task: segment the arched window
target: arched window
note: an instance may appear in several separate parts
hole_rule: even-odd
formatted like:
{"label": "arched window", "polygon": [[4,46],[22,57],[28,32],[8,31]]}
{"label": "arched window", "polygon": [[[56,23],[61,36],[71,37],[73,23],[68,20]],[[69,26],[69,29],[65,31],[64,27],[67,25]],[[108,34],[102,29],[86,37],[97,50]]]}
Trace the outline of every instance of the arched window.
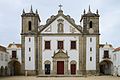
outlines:
{"label": "arched window", "polygon": [[90,21],[89,26],[91,29],[92,27],[92,21]]}
{"label": "arched window", "polygon": [[32,25],[31,21],[29,21],[28,24],[28,30],[31,31],[32,29],[31,25]]}
{"label": "arched window", "polygon": [[60,23],[58,25],[58,32],[63,32],[64,30],[63,29],[63,25],[64,24]]}

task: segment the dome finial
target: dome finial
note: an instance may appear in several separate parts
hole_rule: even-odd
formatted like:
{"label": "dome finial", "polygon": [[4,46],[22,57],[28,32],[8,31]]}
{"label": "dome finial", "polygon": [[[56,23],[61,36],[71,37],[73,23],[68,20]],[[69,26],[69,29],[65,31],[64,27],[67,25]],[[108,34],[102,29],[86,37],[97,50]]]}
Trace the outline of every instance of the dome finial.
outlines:
{"label": "dome finial", "polygon": [[60,4],[59,6],[61,11],[61,8],[64,6]]}

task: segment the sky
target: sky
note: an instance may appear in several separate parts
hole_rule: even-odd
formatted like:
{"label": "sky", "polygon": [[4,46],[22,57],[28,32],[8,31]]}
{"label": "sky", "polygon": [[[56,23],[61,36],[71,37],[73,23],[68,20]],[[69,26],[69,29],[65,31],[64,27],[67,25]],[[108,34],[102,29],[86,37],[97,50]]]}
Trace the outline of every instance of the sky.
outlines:
{"label": "sky", "polygon": [[61,4],[63,5],[62,10],[63,10],[65,15],[70,15],[75,20],[76,24],[80,24],[81,15],[83,14],[83,10],[85,9],[87,13],[89,5],[91,6],[91,11],[95,13],[97,9],[99,10],[100,18],[100,39],[100,44],[104,44],[107,42],[108,44],[112,44],[114,48],[119,47],[120,47],[120,0],[0,0],[0,45],[2,45],[6,47],[11,43],[15,42],[16,43],[21,43],[21,35],[20,37],[21,29],[21,18],[22,10],[25,9],[25,12],[29,12],[30,10],[31,4],[33,7],[34,13],[37,8],[41,21],[40,25],[44,25],[47,19],[52,15],[56,15],[59,9],[58,5]]}

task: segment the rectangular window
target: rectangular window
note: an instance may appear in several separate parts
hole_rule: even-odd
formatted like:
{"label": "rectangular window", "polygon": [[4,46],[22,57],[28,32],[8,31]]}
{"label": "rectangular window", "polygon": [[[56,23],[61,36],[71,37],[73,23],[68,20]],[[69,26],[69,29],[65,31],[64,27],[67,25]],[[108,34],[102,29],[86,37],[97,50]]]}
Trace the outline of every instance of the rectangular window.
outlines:
{"label": "rectangular window", "polygon": [[17,55],[16,51],[12,51],[12,58],[16,58],[16,53]]}
{"label": "rectangular window", "polygon": [[29,57],[29,61],[31,61],[31,57]]}
{"label": "rectangular window", "polygon": [[31,52],[31,48],[29,48],[29,52]]}
{"label": "rectangular window", "polygon": [[110,51],[106,50],[104,52],[104,58],[109,58],[109,52]]}
{"label": "rectangular window", "polygon": [[92,61],[92,57],[90,57],[90,61]]}
{"label": "rectangular window", "polygon": [[90,51],[92,51],[92,47],[90,47]]}
{"label": "rectangular window", "polygon": [[71,41],[71,49],[76,49],[76,41]]}
{"label": "rectangular window", "polygon": [[63,41],[58,41],[58,49],[64,49],[64,46]]}
{"label": "rectangular window", "polygon": [[92,38],[90,38],[90,42],[92,42]]}
{"label": "rectangular window", "polygon": [[29,42],[31,42],[31,38],[29,38]]}
{"label": "rectangular window", "polygon": [[45,41],[45,49],[50,49],[50,45],[51,47],[50,42],[50,41]]}
{"label": "rectangular window", "polygon": [[1,61],[3,61],[3,54],[1,52]]}

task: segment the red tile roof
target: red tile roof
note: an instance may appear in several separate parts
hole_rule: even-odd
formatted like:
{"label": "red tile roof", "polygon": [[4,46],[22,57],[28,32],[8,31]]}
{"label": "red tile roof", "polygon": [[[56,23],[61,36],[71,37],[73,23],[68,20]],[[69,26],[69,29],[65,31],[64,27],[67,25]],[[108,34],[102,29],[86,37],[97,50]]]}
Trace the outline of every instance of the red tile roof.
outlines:
{"label": "red tile roof", "polygon": [[120,47],[117,48],[116,49],[115,47],[114,52],[119,51],[120,51]]}
{"label": "red tile roof", "polygon": [[12,45],[16,45],[17,48],[21,48],[21,44],[9,44],[8,47],[9,49]]}
{"label": "red tile roof", "polygon": [[0,45],[0,51],[6,52],[6,47]]}

